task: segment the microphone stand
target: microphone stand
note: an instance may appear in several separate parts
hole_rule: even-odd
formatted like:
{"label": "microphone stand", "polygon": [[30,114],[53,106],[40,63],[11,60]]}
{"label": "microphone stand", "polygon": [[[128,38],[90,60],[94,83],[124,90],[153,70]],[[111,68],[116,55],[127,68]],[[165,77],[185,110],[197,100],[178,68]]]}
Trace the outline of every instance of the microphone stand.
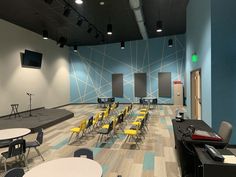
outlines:
{"label": "microphone stand", "polygon": [[30,104],[29,107],[30,105],[29,113],[30,118],[32,115],[31,111],[32,103],[32,95],[34,94],[28,93],[26,94],[29,96],[30,100]]}

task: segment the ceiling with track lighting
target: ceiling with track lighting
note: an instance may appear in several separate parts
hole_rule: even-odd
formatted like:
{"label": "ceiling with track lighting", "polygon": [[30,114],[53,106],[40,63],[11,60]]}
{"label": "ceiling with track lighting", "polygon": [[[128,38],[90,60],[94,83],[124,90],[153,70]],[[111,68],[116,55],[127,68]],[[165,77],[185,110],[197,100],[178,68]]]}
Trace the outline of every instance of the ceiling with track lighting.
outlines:
{"label": "ceiling with track lighting", "polygon": [[[46,30],[48,34],[48,38],[58,41],[62,37],[66,39],[65,44],[69,46],[79,45],[94,45],[106,43],[110,43],[143,39],[144,36],[140,29],[137,19],[131,7],[129,0],[77,0],[77,2],[74,0],[5,0],[0,2],[0,18],[42,35]],[[189,0],[139,0],[143,17],[143,22],[147,38],[151,38],[185,33],[186,29],[186,7]],[[162,21],[162,32],[158,33],[156,28],[158,19]],[[107,25],[112,23],[112,35],[107,35]]]}

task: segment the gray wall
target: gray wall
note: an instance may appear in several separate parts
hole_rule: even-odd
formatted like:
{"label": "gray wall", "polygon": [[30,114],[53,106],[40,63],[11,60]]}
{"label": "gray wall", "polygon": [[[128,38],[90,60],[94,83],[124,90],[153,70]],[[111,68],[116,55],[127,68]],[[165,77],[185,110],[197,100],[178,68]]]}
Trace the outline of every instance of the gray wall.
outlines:
{"label": "gray wall", "polygon": [[[57,46],[55,41],[49,40],[43,40],[41,36],[25,29],[2,20],[0,20],[0,90],[0,116],[5,115],[10,113],[10,104],[15,103],[19,103],[19,110],[22,111],[27,110],[29,105],[29,99],[25,92],[30,92],[36,94],[33,97],[33,108],[42,107],[40,106],[53,107],[69,103],[69,84],[70,86],[69,76],[68,48],[61,49]],[[43,53],[42,68],[38,69],[22,68],[20,60],[20,53],[25,51],[23,50],[27,49]]]}

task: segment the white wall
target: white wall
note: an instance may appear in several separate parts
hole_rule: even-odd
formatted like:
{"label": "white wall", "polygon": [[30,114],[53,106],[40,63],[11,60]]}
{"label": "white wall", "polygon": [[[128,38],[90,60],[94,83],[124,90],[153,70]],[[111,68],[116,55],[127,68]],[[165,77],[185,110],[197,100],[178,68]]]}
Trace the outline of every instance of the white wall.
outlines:
{"label": "white wall", "polygon": [[[26,94],[26,92],[30,92],[34,94],[32,108],[43,107],[53,107],[69,103],[69,97],[70,93],[69,88],[69,70],[68,49],[67,47],[59,48],[54,40],[43,40],[42,36],[8,22],[0,20],[0,116],[5,115],[10,113],[10,104],[15,103],[19,103],[19,111],[23,111],[29,109],[29,98]],[[21,58],[20,53],[24,52],[27,49],[38,52],[43,53],[42,65],[41,69],[21,68]]]}

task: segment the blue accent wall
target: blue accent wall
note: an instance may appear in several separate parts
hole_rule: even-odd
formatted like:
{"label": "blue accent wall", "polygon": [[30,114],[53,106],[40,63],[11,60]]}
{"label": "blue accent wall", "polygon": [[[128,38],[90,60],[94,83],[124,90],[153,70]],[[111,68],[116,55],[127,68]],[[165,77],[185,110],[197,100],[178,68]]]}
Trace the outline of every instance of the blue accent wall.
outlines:
{"label": "blue accent wall", "polygon": [[[202,101],[202,118],[205,122],[211,126],[211,117],[212,119],[211,110],[211,103],[212,105],[211,98],[211,5],[210,0],[190,0],[187,9],[187,21],[186,44],[186,75],[187,109],[190,118],[191,116],[191,80],[190,75],[191,77],[191,71],[198,69],[201,69],[201,89],[202,93],[201,97]],[[199,58],[199,61],[195,63],[192,62],[191,59],[192,54],[196,52]]]}
{"label": "blue accent wall", "polygon": [[[136,102],[139,100],[134,97],[134,73],[138,73],[143,72],[147,73],[147,96],[158,97],[158,72],[171,72],[172,78],[171,76],[172,81],[179,79],[183,81],[185,69],[185,35],[176,35],[178,36],[173,36],[143,40],[133,41],[125,43],[125,50],[120,50],[120,44],[118,43],[104,45],[79,47],[77,53],[75,53],[71,50],[69,55],[70,61],[71,103],[93,103],[97,102],[97,97],[108,96],[112,96],[112,73],[123,73],[124,93],[124,97],[116,99],[122,103],[129,102]],[[173,103],[173,98],[159,98],[159,103]],[[168,47],[168,41],[171,37],[174,42],[174,46],[171,48]],[[172,92],[173,94],[173,87]]]}
{"label": "blue accent wall", "polygon": [[[235,47],[236,31],[236,21],[235,19],[236,15],[236,11],[235,9],[236,5],[236,1],[234,0],[220,1],[222,0],[213,0],[212,3],[212,125],[215,130],[218,130],[221,121],[225,120],[231,123],[236,128],[236,51]],[[236,129],[233,129],[233,133],[231,139],[231,144],[236,144]]]}

